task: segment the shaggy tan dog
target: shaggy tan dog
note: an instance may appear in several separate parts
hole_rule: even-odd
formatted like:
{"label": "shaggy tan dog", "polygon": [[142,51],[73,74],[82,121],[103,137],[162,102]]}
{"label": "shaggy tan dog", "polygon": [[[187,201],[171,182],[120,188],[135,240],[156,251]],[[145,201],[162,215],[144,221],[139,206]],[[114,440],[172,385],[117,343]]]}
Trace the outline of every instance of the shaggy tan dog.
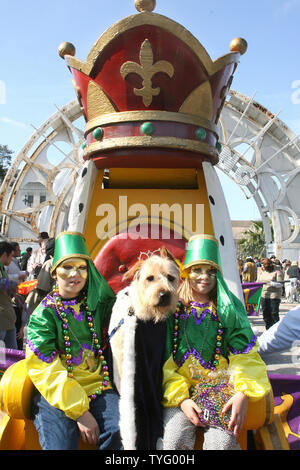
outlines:
{"label": "shaggy tan dog", "polygon": [[[139,260],[123,277],[127,280],[134,279],[130,285],[118,293],[116,302],[113,309],[109,329],[109,335],[113,358],[114,382],[120,394],[120,427],[124,448],[128,450],[136,449],[135,442],[136,438],[134,385],[136,365],[141,358],[136,357],[136,333],[137,325],[142,323],[149,326],[149,333],[158,337],[161,333],[162,325],[170,313],[175,311],[178,299],[177,292],[179,281],[179,269],[173,257],[166,248],[162,248],[159,256],[155,254],[144,260]],[[157,348],[162,349],[160,357],[164,356],[164,340],[158,346],[153,339],[153,348],[157,349],[153,353],[153,362],[158,353]],[[145,343],[149,340],[147,330],[143,329]],[[152,352],[148,350],[147,354],[151,357]]]}

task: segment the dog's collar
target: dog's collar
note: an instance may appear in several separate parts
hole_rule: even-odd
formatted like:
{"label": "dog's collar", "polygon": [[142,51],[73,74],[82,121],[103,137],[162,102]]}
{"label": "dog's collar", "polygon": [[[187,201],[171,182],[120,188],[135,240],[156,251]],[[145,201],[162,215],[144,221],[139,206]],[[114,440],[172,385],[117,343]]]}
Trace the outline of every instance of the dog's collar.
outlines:
{"label": "dog's collar", "polygon": [[110,341],[112,337],[121,326],[124,322],[124,318],[122,318],[117,326],[114,328],[113,329],[108,337],[109,342]]}

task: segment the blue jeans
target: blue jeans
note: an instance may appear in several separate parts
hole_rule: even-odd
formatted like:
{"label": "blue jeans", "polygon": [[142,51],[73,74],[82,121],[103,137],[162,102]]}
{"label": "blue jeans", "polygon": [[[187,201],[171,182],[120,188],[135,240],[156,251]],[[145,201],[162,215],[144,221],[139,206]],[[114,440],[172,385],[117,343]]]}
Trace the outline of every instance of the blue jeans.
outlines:
{"label": "blue jeans", "polygon": [[[78,450],[79,429],[76,422],[66,416],[64,412],[52,406],[38,393],[34,400],[33,417],[35,426],[38,432],[40,444],[43,450]],[[119,409],[118,404],[119,396],[114,390],[108,390],[94,400],[91,401],[89,410],[97,421],[100,430],[99,441],[99,450],[121,450],[122,446],[119,429]]]}
{"label": "blue jeans", "polygon": [[17,341],[16,336],[16,328],[14,328],[10,330],[0,330],[0,340],[4,342],[6,350],[7,349],[18,349]]}

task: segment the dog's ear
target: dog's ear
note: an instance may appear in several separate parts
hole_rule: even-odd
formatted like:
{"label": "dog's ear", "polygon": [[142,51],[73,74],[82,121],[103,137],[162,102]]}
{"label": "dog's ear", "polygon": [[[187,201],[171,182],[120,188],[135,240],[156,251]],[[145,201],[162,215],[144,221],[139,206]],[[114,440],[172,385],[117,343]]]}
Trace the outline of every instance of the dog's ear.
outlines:
{"label": "dog's ear", "polygon": [[160,256],[164,258],[167,258],[177,264],[177,263],[174,256],[172,254],[165,246],[162,246],[160,249]]}
{"label": "dog's ear", "polygon": [[129,281],[136,277],[144,261],[140,260],[137,262],[123,275],[122,280],[125,281]]}

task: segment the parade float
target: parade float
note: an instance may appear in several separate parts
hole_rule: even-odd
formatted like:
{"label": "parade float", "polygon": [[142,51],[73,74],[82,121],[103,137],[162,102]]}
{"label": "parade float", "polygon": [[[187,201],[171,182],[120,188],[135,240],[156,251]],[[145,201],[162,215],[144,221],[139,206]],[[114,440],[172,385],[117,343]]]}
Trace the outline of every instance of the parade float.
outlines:
{"label": "parade float", "polygon": [[[123,287],[122,276],[140,257],[157,251],[164,244],[179,261],[183,261],[187,240],[197,232],[216,237],[219,246],[224,276],[229,287],[239,298],[243,298],[238,272],[230,218],[222,188],[215,170],[222,147],[219,140],[218,122],[238,64],[247,47],[246,41],[240,38],[232,39],[229,53],[213,61],[205,49],[193,35],[179,24],[154,12],[155,0],[135,0],[138,13],[121,20],[104,32],[94,44],[86,60],[82,61],[75,57],[75,47],[67,42],[59,45],[59,55],[63,58],[71,73],[80,108],[85,120],[82,162],[78,163],[80,169],[70,204],[67,229],[84,234],[89,251],[97,268],[116,293]],[[0,429],[0,449],[39,449],[37,435],[31,419],[31,399],[33,387],[25,371],[22,356],[9,351],[11,359],[0,383],[1,416]],[[246,422],[240,437],[241,448],[247,449],[251,432],[251,446],[257,449],[288,449],[289,445],[280,415],[274,411],[273,394],[249,407]]]}

